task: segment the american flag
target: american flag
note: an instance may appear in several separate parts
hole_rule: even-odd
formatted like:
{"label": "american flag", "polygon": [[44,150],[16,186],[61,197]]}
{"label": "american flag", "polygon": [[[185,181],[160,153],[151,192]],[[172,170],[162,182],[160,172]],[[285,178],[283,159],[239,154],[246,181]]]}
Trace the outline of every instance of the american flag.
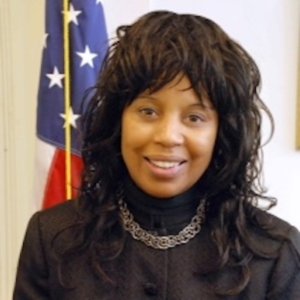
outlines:
{"label": "american flag", "polygon": [[[71,164],[72,174],[72,189],[74,197],[80,184],[80,174],[83,166],[80,156],[80,114],[86,90],[94,86],[97,79],[100,67],[106,53],[108,41],[103,8],[100,0],[70,0],[68,10],[64,11],[62,0],[46,0],[46,30],[42,60],[38,98],[37,121],[37,135],[40,145],[38,149],[38,164],[47,164],[47,166],[38,166],[38,188],[43,190],[39,194],[40,207],[47,208],[66,200],[65,157],[65,126],[71,126],[72,156]],[[69,118],[66,118],[66,112],[64,96],[65,81],[64,58],[63,19],[67,18],[69,29],[70,61],[71,104]]]}

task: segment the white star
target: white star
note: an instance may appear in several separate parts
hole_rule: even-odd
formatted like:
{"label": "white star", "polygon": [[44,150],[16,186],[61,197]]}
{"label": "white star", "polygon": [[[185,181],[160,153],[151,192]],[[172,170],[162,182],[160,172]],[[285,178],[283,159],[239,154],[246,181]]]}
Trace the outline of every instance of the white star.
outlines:
{"label": "white star", "polygon": [[66,76],[63,74],[59,73],[58,69],[55,65],[53,72],[54,73],[47,73],[46,76],[50,79],[49,88],[51,88],[55,85],[59,86],[60,88],[64,87],[62,85],[62,79]]}
{"label": "white star", "polygon": [[73,128],[77,128],[76,121],[76,120],[81,117],[80,116],[79,114],[74,114],[73,111],[72,107],[70,107],[69,114],[69,120],[67,120],[67,118],[66,114],[61,113],[60,116],[61,117],[65,120],[64,127],[63,125],[64,129],[68,124],[72,126]]}
{"label": "white star", "polygon": [[47,48],[47,39],[49,35],[50,34],[46,33],[44,35],[44,48]]}
{"label": "white star", "polygon": [[95,58],[98,56],[96,53],[91,53],[90,50],[89,46],[86,45],[85,50],[84,52],[76,52],[76,54],[82,58],[81,64],[80,67],[81,67],[87,64],[91,66],[92,68],[94,67],[93,60]]}
{"label": "white star", "polygon": [[78,15],[79,15],[83,12],[79,10],[74,10],[74,8],[72,4],[70,4],[70,10],[68,11],[63,11],[63,13],[65,13],[68,19],[68,22],[72,22],[76,24],[77,25],[78,25],[78,21],[77,19]]}
{"label": "white star", "polygon": [[96,4],[100,4],[101,2],[101,0],[96,0]]}

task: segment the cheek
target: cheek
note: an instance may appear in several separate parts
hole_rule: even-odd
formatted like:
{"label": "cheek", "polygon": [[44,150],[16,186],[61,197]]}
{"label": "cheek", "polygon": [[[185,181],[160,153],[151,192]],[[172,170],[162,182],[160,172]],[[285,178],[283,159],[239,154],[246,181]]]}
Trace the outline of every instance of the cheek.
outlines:
{"label": "cheek", "polygon": [[134,158],[132,156],[137,154],[139,151],[143,146],[145,142],[145,133],[142,127],[137,125],[136,122],[129,116],[125,115],[123,118],[122,122],[121,143],[121,150],[123,158],[127,166],[129,162],[132,163]]}
{"label": "cheek", "polygon": [[144,135],[140,134],[140,130],[136,127],[138,126],[131,126],[131,124],[130,123],[126,123],[124,127],[123,125],[122,131],[121,138],[122,149],[125,150],[128,148],[130,149],[138,147],[142,142],[142,138],[143,136]]}
{"label": "cheek", "polygon": [[128,147],[132,142],[131,141],[132,137],[130,133],[131,130],[130,129],[128,125],[128,122],[125,122],[124,117],[122,121],[121,139],[121,149],[122,155],[125,161],[126,159]]}
{"label": "cheek", "polygon": [[121,139],[122,147],[127,147],[131,149],[142,147],[143,145],[147,143],[147,142],[151,136],[153,131],[153,126],[148,126],[137,120],[135,116],[129,113],[125,113],[123,117],[122,124],[122,128]]}
{"label": "cheek", "polygon": [[189,148],[190,153],[192,157],[197,158],[206,159],[210,161],[212,157],[216,140],[216,131],[214,130],[208,134],[202,135],[197,139],[193,138],[194,139],[190,139]]}

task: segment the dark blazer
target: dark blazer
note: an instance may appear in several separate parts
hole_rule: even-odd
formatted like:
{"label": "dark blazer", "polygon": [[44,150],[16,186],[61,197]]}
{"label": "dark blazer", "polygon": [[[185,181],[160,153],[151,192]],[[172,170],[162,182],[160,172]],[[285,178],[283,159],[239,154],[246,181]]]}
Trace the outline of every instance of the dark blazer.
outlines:
{"label": "dark blazer", "polygon": [[[70,287],[62,287],[59,282],[57,274],[57,261],[51,247],[51,242],[53,238],[60,230],[76,221],[75,201],[70,201],[52,209],[34,214],[29,223],[21,252],[17,273],[13,300],[41,300],[45,299],[62,300],[141,300],[145,299],[192,300],[242,299],[246,300],[300,300],[300,236],[297,230],[285,222],[264,212],[258,212],[261,217],[273,222],[273,231],[285,235],[288,239],[283,242],[277,242],[265,237],[257,237],[270,249],[279,250],[279,257],[272,259],[254,258],[250,263],[251,279],[245,290],[239,296],[218,297],[208,288],[207,281],[199,275],[210,262],[214,263],[217,258],[217,250],[210,238],[210,231],[208,226],[204,226],[199,234],[187,244],[166,250],[154,250],[135,240],[128,235],[124,250],[118,258],[107,265],[107,270],[115,281],[115,285],[102,281],[95,276],[85,256],[80,256],[70,261],[69,265],[62,271],[65,278]],[[228,268],[213,280],[224,287],[233,283],[239,275]],[[68,243],[72,236],[65,236],[63,243]]]}

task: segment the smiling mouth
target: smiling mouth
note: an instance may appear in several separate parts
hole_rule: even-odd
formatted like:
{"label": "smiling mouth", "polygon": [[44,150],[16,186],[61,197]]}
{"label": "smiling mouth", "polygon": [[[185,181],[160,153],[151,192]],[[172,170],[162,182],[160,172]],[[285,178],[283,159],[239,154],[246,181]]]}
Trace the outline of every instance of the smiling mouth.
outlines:
{"label": "smiling mouth", "polygon": [[156,167],[163,169],[171,169],[179,166],[185,162],[183,161],[168,161],[156,160],[152,160],[148,158],[146,158],[149,163]]}

